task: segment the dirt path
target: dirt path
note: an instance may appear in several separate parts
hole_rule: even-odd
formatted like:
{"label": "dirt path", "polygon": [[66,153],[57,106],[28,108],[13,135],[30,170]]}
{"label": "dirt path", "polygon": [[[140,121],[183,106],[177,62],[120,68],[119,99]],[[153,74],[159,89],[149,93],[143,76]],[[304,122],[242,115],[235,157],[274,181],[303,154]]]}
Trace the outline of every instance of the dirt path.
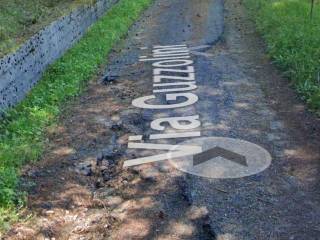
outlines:
{"label": "dirt path", "polygon": [[[264,45],[254,31],[254,27],[247,18],[240,0],[226,0],[224,6],[222,0],[162,0],[155,3],[132,29],[127,39],[116,47],[110,57],[110,63],[98,78],[92,82],[83,96],[67,108],[59,126],[50,130],[48,149],[42,161],[26,169],[24,176],[25,188],[30,194],[27,214],[32,214],[32,219],[15,225],[4,239],[217,239],[221,240],[264,239],[320,239],[320,197],[319,192],[320,120],[308,112],[290,87],[288,81],[280,77],[280,73],[270,63],[264,52]],[[160,117],[199,115],[201,120],[201,137],[215,136],[241,139],[257,144],[267,150],[272,157],[272,164],[266,170],[246,177],[231,179],[211,179],[184,173],[175,168],[167,161],[158,162],[123,168],[123,164],[129,159],[153,155],[156,151],[127,148],[129,136],[143,135],[143,139],[153,136],[156,132],[149,128],[152,121]],[[183,108],[166,110],[139,109],[131,105],[133,100],[153,93],[154,88],[152,81],[154,67],[150,61],[139,62],[139,56],[150,55],[153,46],[185,44],[192,49],[190,56],[193,61],[197,89],[191,91],[199,97],[198,103]],[[180,143],[181,139],[161,139],[151,143]],[[167,102],[162,99],[158,104]]]}

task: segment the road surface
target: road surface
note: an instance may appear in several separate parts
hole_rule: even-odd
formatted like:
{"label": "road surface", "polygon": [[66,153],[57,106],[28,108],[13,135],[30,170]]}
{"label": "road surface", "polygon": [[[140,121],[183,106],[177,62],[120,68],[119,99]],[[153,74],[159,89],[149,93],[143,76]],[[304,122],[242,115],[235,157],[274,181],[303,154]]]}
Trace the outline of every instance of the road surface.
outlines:
{"label": "road surface", "polygon": [[[319,188],[320,122],[297,98],[286,79],[282,78],[265,54],[263,45],[239,0],[156,0],[153,5],[131,29],[127,38],[117,45],[110,56],[108,64],[82,97],[70,106],[61,120],[61,126],[50,135],[50,146],[43,161],[26,170],[25,180],[37,183],[28,189],[30,194],[29,211],[38,215],[25,224],[17,224],[8,234],[7,239],[19,239],[23,235],[32,239],[44,237],[59,239],[213,239],[226,240],[287,239],[320,240],[320,192]],[[203,177],[180,170],[162,154],[172,150],[169,145],[183,146],[186,140],[215,137],[245,141],[263,149],[273,160],[258,171],[248,170],[245,176],[237,176],[237,169],[248,169],[262,158],[246,148],[229,150],[231,145],[218,146],[196,164],[207,171],[216,170],[214,177]],[[221,168],[235,175],[215,174]],[[254,156],[252,162],[247,162],[242,155]],[[192,156],[205,151],[196,147]],[[181,118],[176,123],[172,118]]]}

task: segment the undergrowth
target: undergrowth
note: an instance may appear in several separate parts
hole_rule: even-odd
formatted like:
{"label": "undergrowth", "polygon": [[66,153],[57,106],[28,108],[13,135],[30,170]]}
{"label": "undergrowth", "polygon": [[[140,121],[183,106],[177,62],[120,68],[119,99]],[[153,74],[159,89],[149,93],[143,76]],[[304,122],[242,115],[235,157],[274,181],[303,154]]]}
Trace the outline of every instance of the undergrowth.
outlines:
{"label": "undergrowth", "polygon": [[111,10],[89,29],[85,36],[71,49],[60,59],[48,68],[41,80],[30,93],[23,102],[13,109],[9,110],[0,124],[0,230],[6,228],[10,222],[17,219],[17,209],[23,204],[24,194],[18,191],[20,169],[26,163],[38,160],[41,156],[44,150],[46,143],[46,129],[49,125],[53,125],[58,117],[63,105],[70,99],[78,95],[84,88],[87,82],[97,71],[99,65],[106,62],[106,58],[112,47],[118,40],[126,34],[130,26],[139,16],[142,11],[150,4],[152,0],[120,0]]}
{"label": "undergrowth", "polygon": [[270,55],[275,62],[284,73],[286,77],[290,78],[297,90],[313,110],[320,113],[320,1],[315,1],[315,5],[312,18],[310,17],[311,0],[245,0],[246,5],[255,20],[258,29],[265,39],[268,47],[268,51]]}

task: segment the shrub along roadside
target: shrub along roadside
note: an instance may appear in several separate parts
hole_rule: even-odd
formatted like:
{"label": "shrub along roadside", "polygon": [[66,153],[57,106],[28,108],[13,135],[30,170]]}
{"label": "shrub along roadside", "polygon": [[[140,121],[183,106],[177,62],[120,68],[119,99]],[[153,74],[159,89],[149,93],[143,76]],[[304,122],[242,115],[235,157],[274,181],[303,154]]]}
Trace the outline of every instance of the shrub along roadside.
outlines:
{"label": "shrub along roadside", "polygon": [[296,88],[304,100],[308,103],[311,108],[320,114],[320,22],[320,5],[319,1],[315,1],[312,20],[310,17],[311,1],[307,0],[245,0],[246,5],[255,20],[258,29],[265,39],[268,47],[268,51],[270,55],[286,76],[292,80]]}
{"label": "shrub along roadside", "polygon": [[22,103],[7,112],[5,117],[0,124],[0,229],[6,227],[8,223],[16,217],[15,210],[21,203],[22,195],[17,189],[19,181],[19,171],[24,164],[38,160],[41,156],[45,146],[45,138],[46,127],[54,123],[59,115],[62,105],[69,99],[78,95],[84,88],[86,83],[97,71],[100,64],[105,63],[107,55],[115,43],[126,34],[129,28],[139,16],[144,9],[151,4],[152,0],[120,0],[111,10],[89,29],[86,35],[71,49],[60,59],[48,68],[41,80]]}

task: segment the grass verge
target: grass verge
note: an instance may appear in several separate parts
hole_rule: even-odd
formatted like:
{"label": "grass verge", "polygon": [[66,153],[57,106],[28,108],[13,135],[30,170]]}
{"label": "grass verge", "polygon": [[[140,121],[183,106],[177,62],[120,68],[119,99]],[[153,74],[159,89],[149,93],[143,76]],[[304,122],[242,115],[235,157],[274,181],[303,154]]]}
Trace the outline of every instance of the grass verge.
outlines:
{"label": "grass verge", "polygon": [[268,51],[271,57],[284,73],[286,77],[289,77],[298,91],[311,108],[320,114],[320,36],[320,1],[316,0],[312,20],[310,16],[311,0],[245,0],[245,3],[256,23],[258,29],[265,39],[268,47]]}
{"label": "grass verge", "polygon": [[105,62],[107,55],[117,41],[126,34],[129,28],[140,15],[145,8],[151,4],[152,0],[120,0],[111,10],[89,29],[86,35],[71,49],[60,59],[48,68],[42,79],[30,93],[25,100],[16,107],[8,111],[5,117],[0,124],[0,229],[4,229],[10,221],[17,219],[16,209],[23,204],[23,194],[18,192],[17,187],[19,183],[19,172],[22,166],[27,163],[38,160],[42,155],[45,145],[46,140],[45,133],[48,126],[54,124],[58,117],[63,104],[69,99],[78,95],[84,88],[86,83],[97,71],[99,65]]}

